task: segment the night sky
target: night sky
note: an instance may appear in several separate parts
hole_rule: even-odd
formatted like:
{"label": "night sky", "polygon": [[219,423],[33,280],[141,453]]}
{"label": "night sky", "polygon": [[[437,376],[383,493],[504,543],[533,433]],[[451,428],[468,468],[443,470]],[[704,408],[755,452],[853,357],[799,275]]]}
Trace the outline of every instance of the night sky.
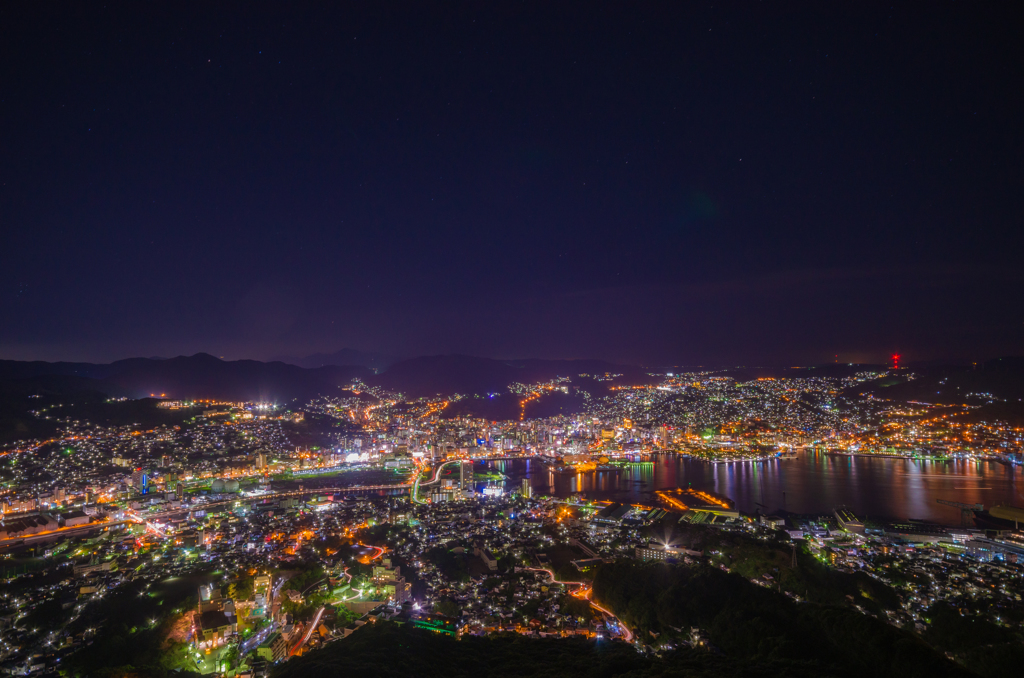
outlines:
{"label": "night sky", "polygon": [[23,3],[0,5],[0,358],[98,361],[207,352],[233,359],[300,355],[349,347],[405,356],[456,352],[493,357],[599,358],[648,364],[805,364],[881,360],[896,351],[910,361],[978,359],[1024,353],[1024,84],[1023,26],[1011,3],[729,3],[354,3],[298,9],[289,4],[208,8],[205,3]]}

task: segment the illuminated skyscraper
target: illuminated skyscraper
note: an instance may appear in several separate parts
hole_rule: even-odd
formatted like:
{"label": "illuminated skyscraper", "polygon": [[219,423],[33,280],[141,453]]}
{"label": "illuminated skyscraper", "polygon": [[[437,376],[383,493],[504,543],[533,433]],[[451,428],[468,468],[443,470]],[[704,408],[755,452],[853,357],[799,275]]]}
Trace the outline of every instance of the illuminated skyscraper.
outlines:
{"label": "illuminated skyscraper", "polygon": [[148,482],[148,474],[141,468],[136,468],[131,475],[131,486],[140,494],[144,494],[147,492]]}
{"label": "illuminated skyscraper", "polygon": [[462,461],[460,464],[460,489],[464,492],[471,491],[473,487],[473,465],[472,461]]}

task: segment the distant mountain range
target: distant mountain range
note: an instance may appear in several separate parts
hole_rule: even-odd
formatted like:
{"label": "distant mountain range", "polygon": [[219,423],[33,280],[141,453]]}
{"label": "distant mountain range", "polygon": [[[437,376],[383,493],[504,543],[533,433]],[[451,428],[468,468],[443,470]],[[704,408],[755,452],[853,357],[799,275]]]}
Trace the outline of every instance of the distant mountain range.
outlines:
{"label": "distant mountain range", "polygon": [[302,358],[284,356],[272,358],[273,360],[283,362],[305,368],[314,368],[328,366],[362,366],[378,372],[386,369],[400,360],[398,357],[348,348],[344,348],[332,353],[318,353]]}
{"label": "distant mountain range", "polygon": [[951,404],[966,403],[976,405],[993,400],[971,414],[967,419],[981,421],[1004,420],[1016,425],[1024,425],[1024,356],[998,358],[971,366],[933,366],[912,369],[913,379],[897,374],[859,386],[850,391],[858,393],[871,393],[878,397],[901,401],[915,401],[939,404]]}
{"label": "distant mountain range", "polygon": [[582,374],[601,376],[608,374],[621,374],[626,379],[633,380],[647,376],[647,369],[631,366],[624,366],[597,360],[499,360],[463,355],[439,355],[418,357],[400,361],[385,371],[368,379],[369,383],[415,397],[454,393],[473,394],[505,393],[508,385],[517,382],[524,384],[538,383],[560,377],[575,377]]}
{"label": "distant mountain range", "polygon": [[249,360],[225,361],[204,353],[194,355],[164,359],[134,358],[107,364],[0,361],[0,380],[12,381],[48,379],[50,388],[77,386],[117,397],[143,398],[150,397],[219,399],[238,401],[263,401],[288,402],[294,399],[307,399],[322,394],[336,393],[339,387],[349,383],[355,377],[366,378],[373,372],[362,366],[331,366],[309,369],[278,362],[267,363]]}
{"label": "distant mountain range", "polygon": [[[0,380],[25,382],[45,378],[51,389],[61,384],[74,389],[87,389],[120,397],[210,398],[214,399],[283,402],[333,393],[354,378],[414,397],[453,393],[480,394],[503,392],[513,382],[528,384],[566,376],[620,374],[633,378],[645,375],[645,370],[594,360],[531,360],[505,361],[461,355],[427,356],[397,361],[379,374],[365,365],[340,365],[328,364],[305,367],[278,361],[264,362],[250,360],[226,361],[204,353],[172,358],[132,358],[107,364],[0,360]],[[358,352],[341,351],[334,355],[353,355]],[[313,355],[306,360],[318,362]]]}
{"label": "distant mountain range", "polygon": [[[305,367],[278,361],[264,362],[249,360],[226,361],[204,353],[172,358],[132,358],[107,364],[0,360],[0,381],[21,382],[19,392],[29,382],[44,380],[49,389],[89,390],[119,397],[208,398],[212,399],[285,402],[335,393],[354,378],[414,397],[456,393],[471,394],[504,393],[513,381],[527,384],[568,376],[618,374],[633,379],[647,375],[643,369],[593,360],[498,360],[461,355],[429,356],[400,360],[379,373],[364,365],[328,365]],[[333,355],[353,355],[358,352],[343,351]]]}
{"label": "distant mountain range", "polygon": [[[421,357],[398,361],[379,373],[364,365],[330,365],[303,367],[283,362],[226,361],[204,353],[172,358],[132,358],[107,364],[0,360],[0,441],[50,434],[54,425],[34,417],[31,411],[51,405],[75,403],[78,408],[101,406],[107,397],[186,399],[208,399],[302,404],[320,395],[341,395],[354,378],[414,397],[456,393],[499,396],[468,401],[451,411],[507,419],[518,415],[518,396],[511,395],[506,387],[513,382],[529,384],[561,377],[573,377],[576,382],[581,374],[603,377],[606,373],[621,374],[629,380],[651,380],[644,370],[594,360],[562,361],[535,360],[505,361],[459,355]],[[537,413],[567,413],[578,410],[582,401],[579,395],[556,394],[537,409]],[[583,389],[595,393],[606,390],[607,383],[584,378]],[[109,418],[113,413],[94,410],[92,414]],[[342,352],[331,355],[356,356],[356,352]],[[363,355],[376,360],[383,356]]]}
{"label": "distant mountain range", "polygon": [[[92,390],[112,396],[190,398],[285,402],[333,393],[354,378],[414,397],[456,393],[475,394],[506,393],[509,383],[531,384],[561,377],[621,375],[617,380],[635,383],[651,380],[647,368],[621,365],[599,360],[501,360],[463,355],[423,356],[399,360],[380,354],[344,349],[332,354],[319,354],[302,359],[303,366],[282,361],[265,362],[250,360],[225,361],[205,353],[171,358],[134,358],[107,363],[20,361],[0,360],[0,382],[23,382],[43,379],[48,389]],[[1002,399],[1024,398],[1024,356],[995,359],[976,366],[936,366],[912,370],[917,378],[911,381],[896,376],[862,385],[859,392],[870,391],[888,398],[955,402],[968,393],[990,393]],[[739,381],[759,377],[841,376],[868,369],[883,370],[885,366],[827,365],[810,368],[736,368],[727,371]]]}

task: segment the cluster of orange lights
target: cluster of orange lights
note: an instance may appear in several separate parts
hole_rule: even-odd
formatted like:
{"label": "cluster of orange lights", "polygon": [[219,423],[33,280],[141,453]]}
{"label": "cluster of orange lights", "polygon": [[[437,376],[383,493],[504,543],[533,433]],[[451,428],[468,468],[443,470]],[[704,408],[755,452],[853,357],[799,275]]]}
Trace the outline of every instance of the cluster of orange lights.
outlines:
{"label": "cluster of orange lights", "polygon": [[674,497],[670,496],[667,492],[661,491],[657,491],[656,493],[659,498],[670,506],[679,510],[684,511],[690,510],[688,506]]}
{"label": "cluster of orange lights", "polygon": [[525,416],[525,411],[527,404],[540,398],[545,390],[550,391],[554,389],[554,387],[549,385],[540,386],[535,388],[539,389],[521,401],[520,402],[520,421],[524,420]]}
{"label": "cluster of orange lights", "polygon": [[571,596],[581,599],[588,599],[591,591],[589,587],[584,586],[571,591],[570,594]]}
{"label": "cluster of orange lights", "polygon": [[725,502],[714,497],[706,492],[691,490],[692,494],[711,504],[720,506],[724,508],[729,508],[729,505]]}
{"label": "cluster of orange lights", "polygon": [[429,403],[427,411],[422,416],[421,414],[420,419],[426,419],[442,411],[448,407],[450,403],[447,399],[439,403]]}
{"label": "cluster of orange lights", "polygon": [[660,499],[671,507],[683,511],[690,510],[691,507],[678,498],[681,495],[688,495],[705,503],[706,504],[720,507],[724,509],[729,509],[730,505],[726,502],[706,492],[692,489],[677,489],[669,491],[660,490],[655,493]]}

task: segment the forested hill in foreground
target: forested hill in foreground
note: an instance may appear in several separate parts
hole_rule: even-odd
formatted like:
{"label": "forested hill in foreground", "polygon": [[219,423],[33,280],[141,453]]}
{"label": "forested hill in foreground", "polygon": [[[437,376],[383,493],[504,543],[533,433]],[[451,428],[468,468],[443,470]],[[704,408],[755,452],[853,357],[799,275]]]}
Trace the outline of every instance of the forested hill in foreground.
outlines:
{"label": "forested hill in foreground", "polygon": [[[732,659],[757,662],[767,660],[809,662],[831,675],[847,675],[850,668],[865,676],[915,676],[976,675],[985,678],[1017,678],[1024,663],[1024,609],[1019,602],[996,602],[982,594],[972,600],[935,597],[928,609],[909,614],[904,605],[914,588],[905,588],[915,575],[893,561],[875,561],[882,569],[844,571],[825,564],[812,550],[780,533],[774,541],[669,520],[651,528],[647,535],[657,540],[681,544],[708,554],[706,563],[686,566],[621,560],[601,565],[594,574],[595,599],[615,612],[637,636],[649,644],[672,647],[690,640],[692,627],[702,629],[716,649]],[[915,621],[925,622],[922,630]]]}
{"label": "forested hill in foreground", "polygon": [[823,678],[829,675],[809,666],[793,663],[768,662],[760,665],[749,662],[741,662],[707,652],[686,651],[659,658],[641,654],[625,643],[604,641],[595,642],[582,639],[532,639],[514,634],[458,640],[390,622],[379,622],[361,628],[349,637],[277,667],[271,678],[349,678],[353,676],[376,676],[382,678],[569,678],[769,678],[777,675],[795,678]]}
{"label": "forested hill in foreground", "polygon": [[[753,635],[744,639],[751,649],[743,656],[703,650],[681,649],[659,656],[639,653],[633,646],[617,641],[590,641],[582,639],[533,639],[513,634],[459,640],[387,622],[364,626],[353,635],[281,665],[272,674],[272,678],[346,678],[356,675],[371,675],[389,678],[479,678],[483,676],[497,678],[769,678],[854,678],[873,677],[926,678],[973,676],[922,645],[897,632],[896,637],[909,648],[895,648],[889,662],[872,663],[874,670],[865,672],[865,662],[842,663],[857,652],[864,640],[857,632],[844,639],[848,648],[832,659],[818,660],[835,646],[809,647],[818,637],[796,638],[801,629],[775,629],[762,636]],[[803,647],[803,657],[787,657],[795,652],[773,652],[779,634],[788,634]],[[743,620],[737,619],[737,630],[744,630]]]}
{"label": "forested hill in foreground", "polygon": [[594,597],[619,615],[640,637],[655,638],[652,634],[688,637],[691,627],[706,630],[712,644],[721,654],[738,662],[762,665],[767,662],[811,666],[821,675],[901,678],[975,675],[943,656],[914,634],[892,626],[888,622],[845,606],[799,603],[778,592],[752,583],[748,578],[709,566],[689,567],[631,561],[620,561],[599,567],[594,583]]}
{"label": "forested hill in foreground", "polygon": [[[751,583],[750,579],[709,566],[679,566],[623,560],[599,567],[594,584],[595,597],[614,611],[648,643],[678,647],[660,654],[638,652],[634,647],[618,641],[589,641],[581,639],[532,639],[512,634],[465,638],[460,641],[392,623],[369,624],[350,636],[278,667],[273,678],[341,678],[353,675],[412,676],[455,678],[485,676],[526,678],[534,676],[632,678],[644,676],[706,678],[758,677],[911,678],[1011,676],[1014,659],[995,646],[967,664],[978,673],[955,663],[914,634],[894,627],[885,620],[847,606],[797,602],[776,591]],[[709,640],[709,647],[690,648],[687,642],[692,628],[700,628]]]}

